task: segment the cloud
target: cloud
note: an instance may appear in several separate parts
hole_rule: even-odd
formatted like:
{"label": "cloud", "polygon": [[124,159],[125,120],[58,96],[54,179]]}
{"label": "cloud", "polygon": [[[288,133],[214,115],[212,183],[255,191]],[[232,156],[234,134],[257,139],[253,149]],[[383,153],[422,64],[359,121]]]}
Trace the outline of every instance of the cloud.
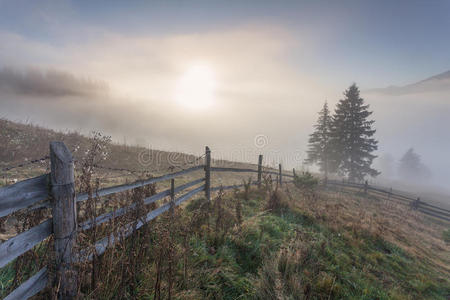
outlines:
{"label": "cloud", "polygon": [[29,69],[25,71],[20,71],[16,69],[6,67],[0,70],[0,91],[1,93],[32,97],[39,97],[58,98],[67,96],[92,98],[107,94],[108,90],[108,86],[105,82],[97,81],[93,81],[88,79],[78,78],[70,73],[61,71],[53,70],[42,71],[35,69]]}

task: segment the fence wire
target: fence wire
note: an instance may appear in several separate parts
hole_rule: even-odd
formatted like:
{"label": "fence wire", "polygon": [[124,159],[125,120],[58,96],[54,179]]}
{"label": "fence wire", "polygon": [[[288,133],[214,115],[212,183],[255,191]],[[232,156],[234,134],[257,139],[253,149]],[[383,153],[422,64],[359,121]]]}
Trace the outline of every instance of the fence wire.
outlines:
{"label": "fence wire", "polygon": [[34,159],[29,161],[23,162],[19,164],[13,165],[8,166],[1,169],[4,172],[9,171],[14,169],[28,166],[34,164],[39,163],[43,163],[48,160],[50,159],[49,155],[38,159]]}

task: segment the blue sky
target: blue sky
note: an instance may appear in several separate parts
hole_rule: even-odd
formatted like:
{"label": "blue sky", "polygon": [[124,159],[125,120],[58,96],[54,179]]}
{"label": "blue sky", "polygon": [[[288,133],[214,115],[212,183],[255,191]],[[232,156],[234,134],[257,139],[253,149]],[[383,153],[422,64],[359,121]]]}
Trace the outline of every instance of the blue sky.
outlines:
{"label": "blue sky", "polygon": [[[406,84],[450,69],[450,1],[442,0],[418,1],[233,1],[35,1],[1,1],[0,2],[0,30],[16,33],[33,40],[56,45],[75,40],[81,43],[97,38],[107,31],[127,35],[152,35],[167,36],[175,34],[200,33],[232,29],[253,24],[282,27],[301,42],[304,37],[315,45],[312,49],[293,50],[287,54],[293,65],[308,69],[312,76],[322,77],[328,82],[337,81],[341,84],[356,81],[366,88],[397,84]],[[79,27],[89,29],[80,34]]]}

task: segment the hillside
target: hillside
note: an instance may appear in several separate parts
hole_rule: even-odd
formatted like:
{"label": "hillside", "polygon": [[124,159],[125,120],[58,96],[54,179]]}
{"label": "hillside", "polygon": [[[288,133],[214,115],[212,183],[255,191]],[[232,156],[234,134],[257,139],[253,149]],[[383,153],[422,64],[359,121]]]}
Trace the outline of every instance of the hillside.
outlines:
{"label": "hillside", "polygon": [[[308,191],[289,184],[279,188],[275,186],[259,189],[253,188],[247,192],[232,192],[215,196],[211,205],[202,198],[190,201],[186,207],[160,217],[118,246],[108,251],[92,264],[79,265],[82,271],[80,293],[86,299],[265,299],[446,299],[450,294],[450,240],[444,241],[443,233],[448,232],[448,225],[431,220],[403,206],[353,193],[331,190]],[[0,271],[0,279],[7,292],[13,284],[13,264]],[[89,232],[82,239],[86,244],[92,234],[100,235],[111,230],[111,225],[100,227],[95,233]],[[36,259],[20,271],[21,276],[26,276],[26,271],[35,268]],[[47,289],[35,299],[47,299],[53,291]],[[34,253],[43,253],[44,244]]]}
{"label": "hillside", "polygon": [[388,95],[404,95],[422,93],[442,92],[446,92],[450,91],[450,70],[442,73],[438,74],[417,82],[403,86],[391,86],[384,88],[379,88],[367,90],[368,93],[372,93]]}
{"label": "hillside", "polygon": [[[5,119],[0,119],[0,167],[2,179],[0,185],[8,184],[48,172],[48,159],[41,160],[39,159],[48,157],[50,141],[62,140],[72,152],[77,166],[77,162],[81,163],[91,145],[92,139],[95,135],[98,140],[106,139],[99,134],[92,133],[89,138],[76,132],[69,131],[65,132],[56,131],[31,124],[16,123]],[[184,153],[170,152],[129,145],[108,143],[102,151],[102,157],[96,163],[94,170],[102,179],[101,185],[107,186],[128,180],[133,181],[141,177],[156,176],[180,170],[184,168],[203,163],[203,159]],[[212,159],[215,166],[231,166],[247,168],[256,166],[251,164]],[[228,176],[221,179],[228,183]]]}
{"label": "hillside", "polygon": [[[355,191],[317,186],[308,187],[290,183],[280,187],[266,176],[263,186],[223,193],[214,193],[211,204],[201,196],[153,220],[133,235],[90,262],[76,264],[80,274],[79,294],[85,299],[352,299],[447,299],[450,295],[450,230],[448,224],[428,217],[408,207],[373,195],[369,196]],[[143,167],[139,160],[139,153],[146,149],[121,145],[109,145],[99,134],[90,139],[75,133],[61,133],[29,125],[2,120],[2,169],[25,161],[29,162],[46,155],[49,140],[62,139],[75,153],[77,177],[93,167],[85,164],[88,150],[95,145],[102,145],[98,150],[99,160],[92,162],[111,169],[95,168],[88,186],[104,185],[133,180],[142,176],[163,174],[194,163],[195,156],[154,151],[161,160]],[[137,221],[146,211],[153,210],[161,204],[139,205],[141,199],[167,187],[160,183],[100,201],[94,197],[79,206],[79,219],[85,219],[133,202],[139,207],[130,214],[80,233],[77,240],[81,247],[88,247],[101,236],[117,233],[123,224]],[[0,270],[1,298],[35,271],[51,260],[51,237]],[[47,164],[47,160],[4,171],[6,181],[16,178],[25,178],[46,172]],[[1,230],[21,227],[19,231],[25,230],[47,216],[38,213],[29,222],[20,222],[25,215],[18,213],[12,217],[1,220]],[[248,175],[225,175],[221,173],[213,178],[215,185],[228,182],[241,183]],[[48,288],[35,297],[39,299],[49,299],[54,291]],[[252,166],[238,163],[214,161],[214,165],[239,166]],[[77,188],[86,183],[82,177],[77,183]],[[131,169],[133,173],[117,169]]]}

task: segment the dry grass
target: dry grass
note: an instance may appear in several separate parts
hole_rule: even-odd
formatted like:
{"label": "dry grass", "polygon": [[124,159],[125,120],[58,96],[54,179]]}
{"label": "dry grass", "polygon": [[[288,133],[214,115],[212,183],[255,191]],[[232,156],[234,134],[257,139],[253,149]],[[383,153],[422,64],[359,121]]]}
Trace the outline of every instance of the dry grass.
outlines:
{"label": "dry grass", "polygon": [[[93,186],[97,189],[133,182],[140,179],[159,176],[203,163],[203,159],[197,160],[195,156],[187,154],[163,151],[121,144],[111,143],[109,137],[102,141],[99,133],[93,132],[90,137],[86,137],[76,132],[59,132],[31,124],[20,124],[0,118],[0,169],[25,163],[24,166],[1,172],[0,186],[10,184],[49,172],[49,160],[45,159],[36,163],[29,164],[30,161],[48,156],[50,141],[58,140],[63,141],[72,152],[75,160],[75,171],[77,178],[77,192],[86,191],[92,193],[94,192],[82,186],[81,176],[94,178],[93,182],[89,179],[89,186]],[[251,177],[242,173],[218,173],[212,175],[212,186],[240,184],[244,181],[256,180],[256,174]],[[18,233],[18,219],[16,215],[0,218],[0,241],[9,239]],[[252,168],[256,169],[256,165],[220,160],[213,160],[213,166]],[[199,170],[176,178],[176,186],[204,176],[203,170]],[[102,209],[110,209],[122,203],[118,203],[119,195],[105,198],[111,205]],[[160,190],[169,188],[170,182],[166,181],[159,184]],[[94,143],[103,145],[99,149],[93,148]],[[115,170],[100,168],[95,166],[103,166],[109,168],[126,170]],[[80,209],[79,213],[82,218],[85,209]],[[103,204],[98,202],[99,209]]]}
{"label": "dry grass", "polygon": [[[327,235],[343,235],[354,251],[363,251],[367,235],[393,243],[432,269],[444,279],[450,277],[450,246],[443,241],[442,234],[448,226],[401,205],[375,197],[337,191],[317,191],[301,189],[285,184],[281,187],[269,176],[264,176],[264,188],[257,190],[247,184],[251,181],[246,175],[220,173],[212,179],[214,185],[246,182],[244,190],[226,194],[220,191],[211,204],[202,199],[192,201],[181,208],[175,208],[143,227],[129,238],[120,242],[100,256],[96,256],[93,245],[96,240],[114,234],[117,238],[124,224],[134,224],[148,212],[156,208],[158,204],[143,205],[143,199],[169,186],[164,184],[142,188],[99,199],[95,192],[102,187],[159,175],[161,170],[159,165],[152,166],[137,174],[94,168],[99,163],[113,167],[128,168],[138,167],[136,162],[140,148],[110,144],[107,138],[95,135],[88,139],[74,133],[70,139],[64,135],[30,125],[11,124],[5,121],[7,127],[15,132],[29,131],[41,137],[42,141],[32,140],[31,145],[43,142],[46,152],[49,140],[60,137],[69,144],[78,140],[78,150],[74,153],[77,160],[77,191],[89,193],[89,199],[78,207],[79,222],[94,220],[95,216],[119,207],[135,204],[136,209],[123,216],[79,234],[78,241],[79,248],[87,248],[94,257],[92,262],[79,264],[79,292],[82,298],[93,299],[127,298],[154,299],[178,298],[182,299],[256,297],[263,299],[284,299],[291,295],[299,295],[291,299],[303,299],[316,296],[325,299],[341,294],[346,284],[336,278],[340,275],[325,271],[322,258],[339,259],[342,248],[335,253],[329,253],[333,246]],[[9,289],[23,281],[33,270],[24,268],[34,259],[33,269],[48,263],[53,247],[50,240],[20,257],[15,263],[13,282]],[[28,229],[48,217],[48,212],[41,211],[31,217],[20,212],[15,214],[16,222],[9,222],[15,233]],[[24,137],[2,147],[16,150],[13,159],[28,157],[34,153]],[[46,171],[47,166],[32,164],[28,167],[11,170],[19,177]],[[203,172],[199,171],[176,180],[178,185],[202,176]],[[360,253],[376,262],[381,253]],[[370,264],[361,266],[361,274],[374,272]],[[41,298],[55,296],[56,290],[48,290]],[[376,291],[369,279],[363,282]],[[243,166],[231,163],[225,166]],[[0,139],[9,139],[7,134]],[[335,243],[343,242],[336,238]],[[177,171],[173,168],[165,171]]]}
{"label": "dry grass", "polygon": [[298,195],[293,197],[301,197],[302,201],[296,201],[294,205],[302,210],[307,212],[317,219],[321,220],[338,232],[341,228],[350,229],[355,233],[364,231],[384,239],[400,247],[415,257],[426,262],[444,276],[450,277],[450,245],[443,240],[442,233],[449,228],[448,223],[431,218],[405,205],[373,195],[368,196],[352,192],[348,193],[334,190],[326,190],[310,196]]}

